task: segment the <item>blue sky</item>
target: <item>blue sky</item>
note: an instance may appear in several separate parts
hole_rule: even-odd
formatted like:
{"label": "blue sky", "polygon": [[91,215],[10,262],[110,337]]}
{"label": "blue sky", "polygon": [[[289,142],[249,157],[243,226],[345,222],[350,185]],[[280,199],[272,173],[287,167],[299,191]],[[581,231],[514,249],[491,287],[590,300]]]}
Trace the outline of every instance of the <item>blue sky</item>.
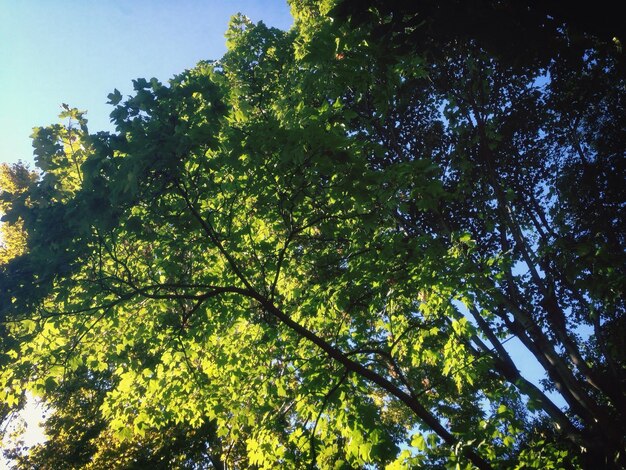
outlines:
{"label": "blue sky", "polygon": [[224,33],[230,17],[239,11],[255,21],[263,20],[269,26],[288,29],[292,21],[286,0],[84,0],[0,0],[0,162],[32,161],[31,133],[33,127],[57,123],[61,102],[88,112],[90,131],[111,130],[108,116],[112,108],[106,104],[108,94],[116,88],[126,95],[132,92],[132,79],[154,77],[164,81],[203,60],[220,58],[225,51]]}

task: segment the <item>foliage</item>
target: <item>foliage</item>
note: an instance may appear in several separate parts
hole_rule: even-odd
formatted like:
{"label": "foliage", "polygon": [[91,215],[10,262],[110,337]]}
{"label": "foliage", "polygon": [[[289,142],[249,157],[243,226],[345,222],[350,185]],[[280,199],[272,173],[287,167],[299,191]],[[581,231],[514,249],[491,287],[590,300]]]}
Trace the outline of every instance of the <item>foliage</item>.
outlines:
{"label": "foliage", "polygon": [[[25,197],[28,187],[36,181],[36,174],[32,173],[21,162],[13,165],[3,164],[0,165],[0,187],[4,192],[9,193],[14,197]],[[17,219],[10,224],[2,224],[0,227],[0,263],[5,264],[10,260],[24,253],[26,246],[26,235],[23,230],[21,220]],[[10,207],[8,201],[0,200],[0,210],[2,214]]]}
{"label": "foliage", "polygon": [[[422,11],[370,4],[362,16],[347,14],[342,2],[293,1],[295,26],[286,33],[236,15],[227,33],[228,51],[220,61],[201,63],[164,84],[155,79],[134,81],[135,95],[125,98],[116,90],[109,95],[116,132],[89,134],[84,114],[68,107],[61,116],[69,123],[35,130],[34,143],[41,180],[29,180],[26,191],[2,188],[6,222],[21,224],[27,235],[26,254],[4,261],[0,269],[0,319],[2,323],[0,390],[6,404],[17,407],[26,389],[53,406],[46,427],[51,440],[16,459],[18,468],[123,468],[147,466],[271,468],[547,467],[621,464],[624,432],[624,235],[624,85],[621,56],[607,42],[586,34],[583,42],[571,41],[567,27],[537,28],[550,38],[549,47],[514,58],[513,50],[444,25],[453,1],[422,24]],[[545,370],[546,391],[529,381],[504,345],[516,337]],[[540,9],[523,20],[531,27]],[[513,17],[500,11],[503,25]]]}

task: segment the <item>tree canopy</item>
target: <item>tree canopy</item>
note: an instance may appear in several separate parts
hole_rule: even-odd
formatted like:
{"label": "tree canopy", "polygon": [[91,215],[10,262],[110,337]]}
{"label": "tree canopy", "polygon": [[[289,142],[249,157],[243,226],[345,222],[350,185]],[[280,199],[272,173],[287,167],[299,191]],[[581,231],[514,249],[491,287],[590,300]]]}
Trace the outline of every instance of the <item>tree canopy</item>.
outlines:
{"label": "tree canopy", "polygon": [[[219,61],[203,62],[165,83],[137,78],[133,96],[109,95],[116,132],[89,133],[84,112],[66,106],[62,124],[34,129],[37,176],[20,165],[1,168],[3,230],[12,231],[0,253],[0,416],[23,406],[27,392],[51,406],[45,425],[49,440],[25,452],[9,451],[17,468],[502,468],[619,468],[625,464],[626,382],[624,155],[626,140],[626,87],[621,30],[604,34],[596,23],[530,2],[423,2],[416,3],[292,0],[294,28],[284,32],[235,15],[226,34],[228,51]],[[546,374],[540,385],[527,379],[523,358],[511,355],[507,343],[515,340]]]}

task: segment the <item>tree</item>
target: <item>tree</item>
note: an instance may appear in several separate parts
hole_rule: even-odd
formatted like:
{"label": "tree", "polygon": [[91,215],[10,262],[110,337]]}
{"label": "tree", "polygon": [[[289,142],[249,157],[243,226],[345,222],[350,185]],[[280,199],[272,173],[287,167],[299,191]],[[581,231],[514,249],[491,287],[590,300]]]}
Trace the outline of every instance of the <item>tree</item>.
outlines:
{"label": "tree", "polygon": [[[423,12],[372,4],[361,17],[347,15],[339,2],[294,2],[295,27],[287,33],[235,16],[227,33],[228,52],[219,62],[203,63],[163,84],[155,80],[134,80],[135,94],[125,100],[117,90],[109,96],[116,133],[89,134],[83,113],[67,108],[63,115],[70,123],[36,130],[34,145],[42,178],[22,194],[4,190],[8,221],[20,221],[28,235],[27,253],[3,264],[0,273],[2,337],[1,360],[12,365],[0,373],[5,402],[15,406],[26,389],[54,405],[47,431],[56,438],[21,459],[23,467],[75,466],[91,460],[95,468],[152,464],[275,468],[407,467],[452,465],[518,468],[623,464],[625,362],[619,349],[624,337],[624,193],[619,177],[624,153],[624,83],[619,52],[603,39],[585,35],[585,48],[570,45],[567,27],[534,27],[550,37],[550,48],[518,58],[469,31],[446,29],[445,20],[453,2],[422,20]],[[546,370],[545,390],[527,380],[503,344],[516,337]],[[544,12],[524,16],[525,28]],[[167,436],[180,436],[184,444],[174,446]],[[548,391],[558,393],[564,405],[555,402]]]}
{"label": "tree", "polygon": [[[36,174],[30,171],[23,163],[19,162],[13,165],[3,164],[0,165],[0,189],[5,193],[11,193],[14,197],[19,198],[24,196],[30,185],[36,181]],[[26,234],[23,229],[21,221],[18,219],[9,224],[0,222],[0,264],[5,264],[10,260],[24,254],[26,243]],[[0,405],[0,423],[4,423],[12,415],[10,406],[6,403],[2,402]],[[9,345],[7,333],[5,324],[0,324],[0,334],[5,345]],[[9,210],[9,206],[5,200],[0,199],[0,214],[4,215],[5,211]],[[0,359],[0,366],[7,367],[9,362],[5,356]],[[3,427],[0,431],[0,442],[2,441],[7,428]],[[19,401],[23,404],[23,400]]]}
{"label": "tree", "polygon": [[[0,187],[4,192],[12,194],[14,198],[23,196],[28,187],[36,181],[36,174],[30,171],[23,163],[19,162],[13,165],[3,164],[0,165]],[[26,242],[26,235],[19,220],[15,220],[13,224],[2,224],[1,228],[0,263],[5,264],[10,260],[24,253]],[[6,202],[0,200],[0,209],[3,214],[8,207]]]}
{"label": "tree", "polygon": [[210,465],[221,469],[219,456],[212,455],[206,442],[215,442],[215,424],[209,421],[196,428],[189,428],[180,423],[169,422],[158,431],[147,431],[131,440],[122,440],[113,435],[99,409],[107,392],[114,388],[109,372],[94,373],[86,368],[80,368],[75,375],[49,398],[53,412],[45,423],[48,441],[32,448],[25,454],[21,448],[12,449],[13,455],[9,455],[19,468],[38,469],[56,469],[60,468],[75,469],[148,468],[166,469],[173,468],[206,468]]}

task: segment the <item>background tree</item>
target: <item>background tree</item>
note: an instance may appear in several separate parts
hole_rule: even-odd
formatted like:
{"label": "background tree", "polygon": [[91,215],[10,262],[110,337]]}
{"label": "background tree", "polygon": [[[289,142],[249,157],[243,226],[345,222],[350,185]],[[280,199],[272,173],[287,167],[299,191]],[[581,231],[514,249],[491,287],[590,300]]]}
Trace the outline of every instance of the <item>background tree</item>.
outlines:
{"label": "background tree", "polygon": [[[0,164],[0,189],[4,195],[9,193],[15,197],[25,197],[28,187],[37,180],[36,174],[31,172],[22,162],[12,165]],[[11,260],[24,254],[26,247],[26,235],[20,220],[14,220],[10,222],[0,222],[0,264],[6,264]],[[12,410],[9,403],[4,402],[0,404],[0,423],[7,421],[12,415]],[[3,344],[8,344],[9,339],[5,325],[0,323],[0,334],[3,339]],[[0,198],[0,214],[4,215],[10,207],[6,200]],[[1,367],[8,367],[10,360],[7,356],[0,355],[0,363]],[[7,430],[6,426],[1,426],[0,431],[0,442],[4,437]]]}
{"label": "background tree", "polygon": [[[0,165],[0,187],[3,193],[8,193],[15,197],[24,197],[28,187],[36,181],[36,174],[32,172],[22,163],[18,163],[13,165],[4,164]],[[0,263],[5,264],[10,260],[25,253],[26,243],[26,236],[20,220],[16,220],[11,223],[3,223],[0,227],[1,233],[0,238],[1,242],[0,249]],[[8,201],[0,201],[0,209],[3,216],[9,208]]]}
{"label": "background tree", "polygon": [[[164,85],[155,80],[135,80],[135,94],[125,100],[117,90],[110,95],[116,132],[89,135],[82,113],[66,108],[69,124],[37,130],[34,145],[43,177],[21,197],[5,194],[10,219],[21,220],[28,235],[28,254],[3,265],[0,276],[2,322],[7,325],[1,351],[13,364],[0,374],[6,401],[15,405],[25,388],[55,405],[47,431],[57,438],[31,452],[21,465],[95,461],[125,467],[130,461],[192,465],[270,468],[467,465],[480,467],[577,466],[593,462],[618,467],[624,444],[623,284],[623,188],[619,183],[624,140],[622,58],[611,43],[586,34],[583,47],[541,10],[528,10],[517,29],[542,32],[550,46],[519,55],[469,30],[448,29],[444,22],[454,3],[432,12],[375,4],[347,15],[343,2],[294,2],[295,27],[287,33],[235,16],[227,33],[228,53],[217,63],[202,63]],[[546,371],[546,391],[528,381],[503,344],[516,336]],[[518,24],[508,10],[498,11],[503,25]],[[187,436],[180,449],[162,436]],[[547,390],[560,394],[565,406],[556,405]],[[590,99],[571,100],[585,89]],[[76,414],[75,429],[65,418]]]}

